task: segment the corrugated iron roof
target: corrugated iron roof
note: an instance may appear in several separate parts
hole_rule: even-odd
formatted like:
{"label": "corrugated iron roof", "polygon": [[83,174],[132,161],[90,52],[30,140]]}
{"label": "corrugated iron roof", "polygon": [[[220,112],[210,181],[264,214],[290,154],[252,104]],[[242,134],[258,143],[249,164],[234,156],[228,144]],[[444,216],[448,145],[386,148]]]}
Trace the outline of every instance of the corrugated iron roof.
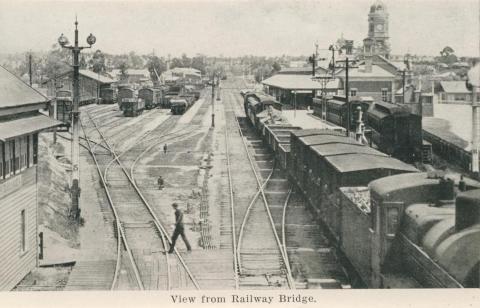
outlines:
{"label": "corrugated iron roof", "polygon": [[277,74],[261,82],[265,85],[288,90],[319,90],[323,88],[322,83],[311,80],[312,76],[306,75],[297,75],[281,74]]}
{"label": "corrugated iron roof", "polygon": [[465,81],[440,81],[440,84],[443,89],[446,93],[452,93],[467,94],[472,92],[466,88],[466,84]]}
{"label": "corrugated iron roof", "polygon": [[40,131],[49,128],[58,126],[62,124],[62,122],[53,119],[47,116],[40,114],[38,115],[0,122],[0,140],[4,142],[10,139]]}
{"label": "corrugated iron roof", "polygon": [[110,78],[94,72],[89,70],[79,70],[79,73],[82,75],[92,79],[101,83],[108,84],[113,83],[116,81]]}
{"label": "corrugated iron roof", "polygon": [[5,67],[0,66],[0,108],[5,108],[46,102],[49,100],[45,96],[24,82],[19,78],[4,68]]}

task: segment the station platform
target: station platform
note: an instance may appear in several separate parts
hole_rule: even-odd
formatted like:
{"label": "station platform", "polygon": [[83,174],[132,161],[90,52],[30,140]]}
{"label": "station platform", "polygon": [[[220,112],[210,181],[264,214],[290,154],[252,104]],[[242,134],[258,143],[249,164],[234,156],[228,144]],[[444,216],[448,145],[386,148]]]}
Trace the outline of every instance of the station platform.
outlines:
{"label": "station platform", "polygon": [[300,127],[303,129],[322,129],[339,130],[339,129],[343,130],[343,128],[327,122],[314,115],[313,114],[313,110],[282,110],[282,114],[291,125]]}

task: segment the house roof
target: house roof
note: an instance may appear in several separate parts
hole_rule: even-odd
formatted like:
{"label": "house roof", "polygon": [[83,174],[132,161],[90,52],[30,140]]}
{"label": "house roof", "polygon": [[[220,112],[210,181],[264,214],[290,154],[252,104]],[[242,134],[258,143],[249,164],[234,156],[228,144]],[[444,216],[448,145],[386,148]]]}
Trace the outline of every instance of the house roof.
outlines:
{"label": "house roof", "polygon": [[47,97],[46,97],[36,90],[24,82],[19,78],[4,68],[5,67],[0,66],[0,108],[5,108],[32,104],[43,103],[48,101]]}
{"label": "house roof", "polygon": [[49,128],[59,126],[62,122],[53,119],[47,116],[40,114],[37,115],[9,120],[4,122],[0,122],[0,140],[4,142],[13,138],[29,134]]}
{"label": "house roof", "polygon": [[[375,64],[372,64],[372,68],[371,72],[366,72],[365,69],[365,65],[361,63],[358,67],[350,68],[349,71],[349,78],[393,78],[396,76],[395,75],[389,72],[380,66]],[[345,70],[343,67],[340,72],[336,73],[343,76],[345,75]]]}
{"label": "house roof", "polygon": [[[277,74],[261,82],[265,85],[288,90],[319,90],[324,88],[322,82],[314,81],[311,75],[303,75]],[[339,80],[332,80],[327,83],[326,88],[338,88]]]}
{"label": "house roof", "polygon": [[449,93],[460,93],[464,94],[471,93],[466,87],[466,85],[465,81],[440,81],[440,84],[444,91],[444,92]]}
{"label": "house roof", "polygon": [[[82,69],[80,69],[79,72],[80,75],[94,80],[102,84],[110,84],[115,82],[116,81],[106,76],[99,74],[96,73],[90,70]],[[56,78],[59,78],[67,75],[72,73],[72,69],[68,71],[64,72],[56,76]],[[51,79],[44,81],[43,84],[48,83]]]}
{"label": "house roof", "polygon": [[287,68],[283,68],[276,74],[285,74],[302,73],[309,74],[312,72],[312,68],[310,67],[289,67]]}

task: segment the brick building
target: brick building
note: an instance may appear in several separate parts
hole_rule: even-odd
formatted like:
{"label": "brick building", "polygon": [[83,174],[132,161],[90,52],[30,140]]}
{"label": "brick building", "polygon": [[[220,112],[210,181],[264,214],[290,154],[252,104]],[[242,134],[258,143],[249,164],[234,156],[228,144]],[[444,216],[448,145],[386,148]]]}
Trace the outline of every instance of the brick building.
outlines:
{"label": "brick building", "polygon": [[33,269],[37,266],[38,261],[37,246],[38,248],[37,198],[38,135],[42,130],[57,126],[61,123],[40,113],[40,110],[48,108],[48,99],[2,67],[0,65],[0,213],[0,290],[10,290]]}

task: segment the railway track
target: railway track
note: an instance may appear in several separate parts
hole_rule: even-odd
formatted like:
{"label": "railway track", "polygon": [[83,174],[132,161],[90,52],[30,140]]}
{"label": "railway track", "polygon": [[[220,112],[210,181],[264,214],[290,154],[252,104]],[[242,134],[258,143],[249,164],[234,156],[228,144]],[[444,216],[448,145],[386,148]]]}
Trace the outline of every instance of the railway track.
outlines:
{"label": "railway track", "polygon": [[[115,214],[116,228],[119,241],[115,274],[112,280],[112,289],[125,288],[130,289],[132,285],[141,290],[145,289],[200,288],[182,257],[177,250],[172,257],[164,253],[168,248],[170,240],[165,228],[153,209],[145,198],[136,184],[129,171],[120,160],[118,155],[93,119],[88,116],[91,130],[90,135],[96,132],[96,137],[89,136],[87,140],[88,146],[94,159],[101,181],[109,200],[112,210]],[[91,145],[89,139],[96,139],[96,143],[105,145],[99,150],[95,150]],[[107,165],[109,168],[110,177],[107,183],[105,178]],[[125,255],[130,262],[121,262]],[[120,243],[126,250],[121,250]],[[84,125],[84,132],[88,127]],[[119,273],[128,273],[123,275]]]}
{"label": "railway track", "polygon": [[264,289],[277,288],[295,288],[287,257],[270,211],[270,204],[277,199],[276,192],[267,190],[275,172],[275,167],[272,156],[262,148],[261,142],[243,126],[238,119],[237,114],[238,105],[232,93],[229,98],[230,103],[229,110],[225,109],[225,118],[232,124],[230,130],[238,131],[256,184],[256,192],[251,200],[245,205],[245,200],[239,200],[238,205],[232,192],[231,198],[232,208],[232,221],[239,221],[235,216],[235,212],[239,212],[241,219],[239,227],[232,227],[238,230],[238,238],[234,252],[236,261],[235,266],[238,271],[238,282],[239,288],[260,288]]}
{"label": "railway track", "polygon": [[[300,289],[309,288],[350,288],[349,274],[339,259],[335,248],[329,241],[322,228],[307,209],[306,202],[303,195],[292,188],[282,170],[275,170],[266,186],[266,191],[281,190],[282,194],[271,195],[275,200],[269,203],[271,212],[278,234],[281,234],[281,240],[286,264],[289,264],[290,269],[296,288]],[[234,93],[234,99],[241,105],[241,100],[238,93]]]}

